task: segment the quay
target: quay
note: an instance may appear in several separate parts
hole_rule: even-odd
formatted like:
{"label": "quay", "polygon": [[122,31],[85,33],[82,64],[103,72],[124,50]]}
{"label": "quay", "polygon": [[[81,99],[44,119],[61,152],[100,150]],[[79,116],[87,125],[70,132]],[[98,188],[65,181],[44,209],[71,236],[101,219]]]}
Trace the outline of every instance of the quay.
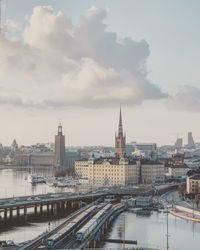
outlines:
{"label": "quay", "polygon": [[105,237],[104,242],[116,243],[127,244],[137,244],[137,241],[135,240],[129,240],[115,239],[110,239],[106,238]]}

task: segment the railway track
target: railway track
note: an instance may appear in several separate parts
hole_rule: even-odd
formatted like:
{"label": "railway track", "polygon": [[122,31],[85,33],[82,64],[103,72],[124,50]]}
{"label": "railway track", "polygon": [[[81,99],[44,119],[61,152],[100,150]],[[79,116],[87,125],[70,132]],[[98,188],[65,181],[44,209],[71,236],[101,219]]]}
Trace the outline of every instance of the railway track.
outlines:
{"label": "railway track", "polygon": [[43,240],[47,239],[49,237],[58,232],[69,224],[76,216],[80,214],[93,205],[91,204],[87,206],[86,206],[83,208],[82,208],[71,215],[69,215],[63,223],[62,223],[57,227],[50,232],[46,232],[34,240],[30,242],[19,248],[19,250],[32,250],[36,249],[40,246],[42,245]]}

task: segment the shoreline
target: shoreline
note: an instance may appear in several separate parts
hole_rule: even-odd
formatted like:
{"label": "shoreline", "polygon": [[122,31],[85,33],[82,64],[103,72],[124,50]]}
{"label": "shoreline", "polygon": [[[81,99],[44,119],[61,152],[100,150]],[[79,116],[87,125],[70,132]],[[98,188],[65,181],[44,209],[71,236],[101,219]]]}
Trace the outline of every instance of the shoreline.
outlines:
{"label": "shoreline", "polygon": [[[183,211],[177,210],[179,211],[175,210],[177,211],[174,210],[170,210],[170,214],[171,214],[182,219],[189,221],[196,222],[200,223],[200,217],[199,219],[197,218],[191,217],[183,214],[179,214]],[[191,215],[192,217],[192,214]]]}

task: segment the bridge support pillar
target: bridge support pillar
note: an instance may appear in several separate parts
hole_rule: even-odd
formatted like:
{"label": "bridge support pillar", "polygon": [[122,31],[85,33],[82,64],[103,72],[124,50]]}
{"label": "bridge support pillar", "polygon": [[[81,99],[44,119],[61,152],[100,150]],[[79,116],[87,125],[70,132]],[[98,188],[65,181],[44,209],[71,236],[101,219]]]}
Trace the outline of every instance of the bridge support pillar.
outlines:
{"label": "bridge support pillar", "polygon": [[27,221],[27,207],[25,205],[24,210],[24,220]]}
{"label": "bridge support pillar", "polygon": [[51,213],[53,213],[54,209],[54,204],[51,204]]}
{"label": "bridge support pillar", "polygon": [[20,207],[17,207],[17,217],[21,216],[20,215]]}
{"label": "bridge support pillar", "polygon": [[49,204],[47,204],[47,213],[49,213]]}
{"label": "bridge support pillar", "polygon": [[4,211],[4,220],[7,220],[7,208],[5,208]]}
{"label": "bridge support pillar", "polygon": [[34,214],[37,215],[37,205],[35,205],[34,210]]}
{"label": "bridge support pillar", "polygon": [[42,215],[43,209],[43,204],[40,204],[40,212]]}
{"label": "bridge support pillar", "polygon": [[80,200],[79,203],[79,208],[82,208],[82,200]]}
{"label": "bridge support pillar", "polygon": [[57,203],[55,203],[54,206],[54,215],[57,216]]}
{"label": "bridge support pillar", "polygon": [[12,219],[13,215],[13,208],[10,208],[10,219]]}

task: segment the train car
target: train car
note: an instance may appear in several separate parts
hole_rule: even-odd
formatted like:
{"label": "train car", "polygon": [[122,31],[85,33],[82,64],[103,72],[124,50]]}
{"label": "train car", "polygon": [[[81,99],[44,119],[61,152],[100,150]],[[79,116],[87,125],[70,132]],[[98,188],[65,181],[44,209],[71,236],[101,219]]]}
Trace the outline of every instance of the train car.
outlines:
{"label": "train car", "polygon": [[91,216],[91,214],[96,208],[96,206],[92,206],[73,219],[69,224],[58,232],[51,236],[47,239],[46,238],[45,244],[47,247],[48,248],[55,248],[59,246],[63,240],[68,239],[66,238],[73,234],[74,234],[74,230],[79,224],[83,223],[84,220],[90,216]]}
{"label": "train car", "polygon": [[109,213],[112,208],[112,205],[110,204],[108,204],[102,208],[99,212],[88,221],[86,225],[79,230],[76,234],[76,237],[77,241],[84,241],[95,228],[101,221],[104,216],[108,213]]}

